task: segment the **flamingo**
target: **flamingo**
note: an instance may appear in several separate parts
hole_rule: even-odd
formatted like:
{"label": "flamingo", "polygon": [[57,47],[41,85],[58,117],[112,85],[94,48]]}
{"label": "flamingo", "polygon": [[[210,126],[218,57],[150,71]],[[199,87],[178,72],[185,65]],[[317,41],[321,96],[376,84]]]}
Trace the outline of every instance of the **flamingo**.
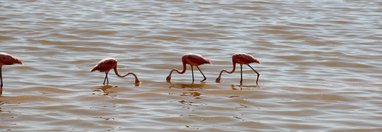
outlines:
{"label": "flamingo", "polygon": [[206,80],[206,78],[202,71],[200,70],[199,65],[206,64],[211,64],[210,60],[209,60],[201,55],[199,54],[189,53],[182,56],[182,63],[183,67],[182,71],[180,71],[176,69],[172,69],[166,79],[168,81],[166,82],[171,82],[171,78],[172,72],[176,71],[177,73],[181,74],[185,73],[186,69],[186,65],[189,64],[191,66],[192,76],[192,82],[194,82],[194,75],[193,68],[195,65],[202,75],[203,75],[204,79],[199,82],[202,82]]}
{"label": "flamingo", "polygon": [[0,78],[1,82],[0,87],[0,97],[2,94],[3,81],[2,78],[2,66],[5,65],[21,64],[22,64],[22,63],[21,59],[18,58],[7,53],[1,52],[0,53]]}
{"label": "flamingo", "polygon": [[114,69],[115,74],[119,77],[121,78],[125,77],[129,75],[133,75],[135,78],[135,84],[136,86],[139,85],[140,82],[136,75],[137,74],[132,73],[128,73],[124,75],[120,75],[117,68],[117,59],[113,58],[105,58],[98,62],[91,70],[91,72],[97,71],[98,70],[100,72],[105,72],[105,76],[104,80],[103,85],[105,85],[105,81],[107,86],[109,83],[108,74],[111,69]]}
{"label": "flamingo", "polygon": [[231,72],[224,70],[222,70],[219,75],[217,79],[216,77],[216,82],[219,83],[220,83],[222,73],[225,72],[231,74],[235,71],[236,63],[240,64],[241,77],[240,81],[240,85],[242,85],[243,78],[242,73],[242,65],[245,64],[251,68],[257,75],[256,85],[258,85],[258,82],[260,74],[255,70],[249,64],[254,62],[260,64],[260,63],[256,58],[249,54],[245,53],[235,53],[232,57],[233,68]]}

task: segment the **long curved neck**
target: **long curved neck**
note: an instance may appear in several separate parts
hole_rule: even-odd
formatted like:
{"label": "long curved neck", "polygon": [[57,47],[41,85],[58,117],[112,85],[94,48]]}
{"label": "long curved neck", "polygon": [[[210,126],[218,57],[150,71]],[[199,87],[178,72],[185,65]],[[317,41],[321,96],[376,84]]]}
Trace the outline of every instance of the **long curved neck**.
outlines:
{"label": "long curved neck", "polygon": [[114,71],[117,76],[122,78],[128,76],[129,75],[133,75],[135,77],[135,81],[136,85],[139,84],[140,81],[139,80],[136,74],[132,73],[131,72],[124,75],[120,75],[118,71],[117,64],[114,68]]}
{"label": "long curved neck", "polygon": [[176,69],[172,69],[166,79],[168,83],[169,82],[171,81],[171,76],[174,71],[175,71],[180,74],[181,74],[185,73],[186,69],[186,64],[183,60],[182,62],[183,67],[182,71],[180,71]]}
{"label": "long curved neck", "polygon": [[132,73],[127,73],[126,76],[131,75],[133,75],[135,78],[135,85],[138,86],[140,82],[136,74]]}
{"label": "long curved neck", "polygon": [[236,67],[236,62],[234,61],[232,61],[233,65],[232,71],[230,71],[230,72],[226,70],[222,70],[219,75],[217,79],[216,77],[216,82],[219,83],[220,83],[222,73],[225,72],[231,74],[235,71]]}
{"label": "long curved neck", "polygon": [[231,74],[234,72],[235,72],[236,68],[236,62],[233,62],[233,66],[232,71],[222,70],[220,73],[218,78],[220,78],[223,72],[225,72]]}
{"label": "long curved neck", "polygon": [[123,78],[121,77],[125,77],[129,74],[121,75],[119,74],[118,70],[117,65],[113,68],[114,70],[114,71],[117,76]]}
{"label": "long curved neck", "polygon": [[172,69],[170,73],[170,76],[174,70],[175,71],[180,74],[181,74],[185,73],[186,69],[186,63],[184,62],[182,62],[182,66],[183,64],[182,69],[183,67],[182,71],[180,71],[176,69]]}

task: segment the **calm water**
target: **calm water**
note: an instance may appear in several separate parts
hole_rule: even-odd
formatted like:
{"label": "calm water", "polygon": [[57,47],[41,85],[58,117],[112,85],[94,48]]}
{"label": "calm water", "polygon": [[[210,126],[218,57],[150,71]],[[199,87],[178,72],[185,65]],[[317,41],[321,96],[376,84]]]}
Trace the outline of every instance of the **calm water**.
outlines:
{"label": "calm water", "polygon": [[[382,4],[379,0],[275,0],[269,1],[247,0],[169,0],[165,1],[81,0],[56,1],[50,0],[1,0],[0,5],[0,51],[5,51],[23,59],[24,65],[4,66],[3,72],[5,82],[3,95],[0,99],[0,129],[15,131],[43,130],[92,131],[152,131],[156,130],[169,131],[283,131],[291,130],[316,131],[382,131]],[[208,78],[206,82],[191,84],[191,72],[182,75],[174,74],[172,84],[165,83],[165,78],[171,68],[181,68],[180,57],[187,52],[199,53],[210,59],[213,64],[200,66]],[[244,66],[244,86],[239,87],[240,71],[230,75],[224,73],[221,84],[213,82],[221,69],[231,69],[231,55],[236,52],[245,52],[256,56],[262,63],[251,65],[260,72],[260,87],[255,87],[256,74]],[[143,83],[135,88],[132,77],[122,79],[110,75],[111,86],[102,86],[104,74],[89,72],[93,65],[105,57],[118,57],[121,73],[136,72]],[[196,71],[196,80],[201,80],[202,76]]]}

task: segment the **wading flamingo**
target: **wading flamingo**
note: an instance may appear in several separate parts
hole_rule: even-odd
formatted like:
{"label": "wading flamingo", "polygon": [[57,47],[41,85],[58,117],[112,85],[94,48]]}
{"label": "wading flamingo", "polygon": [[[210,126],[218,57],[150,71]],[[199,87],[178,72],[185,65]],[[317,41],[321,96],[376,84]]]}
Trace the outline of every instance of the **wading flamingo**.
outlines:
{"label": "wading flamingo", "polygon": [[236,63],[240,64],[241,77],[240,81],[240,85],[242,85],[243,78],[242,73],[242,65],[245,64],[249,66],[257,75],[256,85],[258,85],[258,82],[260,74],[249,65],[249,64],[254,62],[260,64],[260,62],[254,57],[253,56],[246,53],[235,53],[232,57],[233,68],[231,72],[224,70],[222,70],[219,75],[217,79],[216,77],[216,82],[219,83],[220,83],[222,73],[225,72],[231,74],[235,71],[236,67]]}
{"label": "wading flamingo", "polygon": [[2,66],[5,65],[21,64],[22,64],[22,61],[18,58],[7,53],[1,52],[0,53],[0,77],[1,81],[0,88],[0,97],[2,94],[3,81],[2,76]]}
{"label": "wading flamingo", "polygon": [[196,66],[197,68],[203,76],[204,78],[204,79],[200,81],[202,82],[206,80],[206,78],[205,76],[198,66],[204,64],[211,64],[211,62],[206,58],[198,54],[189,53],[182,56],[182,63],[183,67],[182,71],[180,71],[176,69],[172,69],[166,79],[168,81],[166,82],[171,82],[171,78],[172,72],[176,71],[177,73],[181,74],[185,73],[186,69],[186,65],[189,64],[191,66],[192,76],[192,82],[194,82],[194,76],[193,67]]}
{"label": "wading flamingo", "polygon": [[105,72],[105,76],[104,80],[103,85],[105,85],[105,81],[107,86],[109,84],[108,75],[109,71],[112,69],[114,69],[114,71],[117,76],[122,78],[127,76],[129,75],[133,75],[135,78],[135,85],[138,86],[140,82],[137,77],[136,74],[132,73],[128,73],[124,75],[120,75],[117,68],[117,59],[113,58],[105,58],[98,62],[91,70],[91,72],[97,71],[97,70],[101,72]]}

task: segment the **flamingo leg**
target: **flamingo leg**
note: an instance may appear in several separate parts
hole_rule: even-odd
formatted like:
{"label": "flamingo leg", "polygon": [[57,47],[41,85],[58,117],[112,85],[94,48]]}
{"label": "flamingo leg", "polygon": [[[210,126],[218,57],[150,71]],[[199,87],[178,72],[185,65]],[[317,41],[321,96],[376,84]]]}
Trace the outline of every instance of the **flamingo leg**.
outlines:
{"label": "flamingo leg", "polygon": [[194,84],[194,77],[193,66],[191,64],[192,76],[192,81]]}
{"label": "flamingo leg", "polygon": [[108,73],[106,76],[107,85],[109,85]]}
{"label": "flamingo leg", "polygon": [[255,70],[254,71],[254,67],[253,69],[248,63],[247,65],[257,74],[256,85],[258,85],[258,82],[260,74]]}
{"label": "flamingo leg", "polygon": [[105,72],[105,77],[103,83],[104,86],[106,81],[107,79],[107,86],[109,84],[108,77],[108,72]]}
{"label": "flamingo leg", "polygon": [[198,66],[196,66],[202,75],[203,75],[204,79],[200,81],[202,82],[206,80],[206,77],[205,76]]}
{"label": "flamingo leg", "polygon": [[242,73],[243,75],[242,70],[242,64],[240,64],[240,75],[241,73],[240,85],[242,85],[243,79]]}
{"label": "flamingo leg", "polygon": [[2,89],[3,85],[2,72],[2,68],[0,66],[0,78],[1,82],[0,87],[0,95],[2,95]]}

